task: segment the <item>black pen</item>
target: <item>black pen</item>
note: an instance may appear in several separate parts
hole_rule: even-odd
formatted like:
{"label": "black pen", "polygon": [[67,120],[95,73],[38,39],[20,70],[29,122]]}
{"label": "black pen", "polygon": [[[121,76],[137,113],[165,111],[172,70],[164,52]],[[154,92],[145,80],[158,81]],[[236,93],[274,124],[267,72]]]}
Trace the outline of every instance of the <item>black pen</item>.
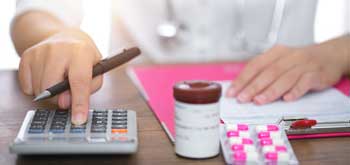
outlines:
{"label": "black pen", "polygon": [[[92,77],[94,77],[100,75],[125,63],[137,56],[141,53],[140,49],[136,47],[128,49],[124,49],[123,52],[113,56],[105,59],[95,65],[94,64]],[[35,97],[33,101],[37,101],[46,99],[52,97],[65,91],[69,89],[70,89],[70,87],[68,79],[65,79],[65,80],[47,89]]]}

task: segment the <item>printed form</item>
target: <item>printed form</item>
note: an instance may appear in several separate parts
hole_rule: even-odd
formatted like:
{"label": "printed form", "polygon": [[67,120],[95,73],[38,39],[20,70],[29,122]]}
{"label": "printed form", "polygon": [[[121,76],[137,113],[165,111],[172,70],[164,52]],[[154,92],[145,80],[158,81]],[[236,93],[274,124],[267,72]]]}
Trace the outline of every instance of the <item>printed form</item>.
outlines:
{"label": "printed form", "polygon": [[241,104],[237,103],[236,98],[227,98],[224,96],[226,91],[230,84],[230,81],[220,81],[223,89],[223,95],[221,99],[220,110],[220,115],[222,120],[226,123],[240,123],[257,124],[276,123],[280,119],[285,116],[291,116],[306,117],[310,119],[314,119],[318,121],[350,121],[350,98],[337,90],[333,88],[328,89],[320,92],[312,92],[295,101],[291,102],[286,102],[282,100],[277,101],[269,104],[263,105],[256,105],[253,103]]}

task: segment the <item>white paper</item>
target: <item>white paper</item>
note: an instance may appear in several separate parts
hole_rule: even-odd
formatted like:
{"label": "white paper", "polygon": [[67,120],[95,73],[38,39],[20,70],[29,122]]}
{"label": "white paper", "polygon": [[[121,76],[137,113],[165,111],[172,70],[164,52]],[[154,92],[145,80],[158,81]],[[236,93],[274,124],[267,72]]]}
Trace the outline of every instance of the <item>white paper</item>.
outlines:
{"label": "white paper", "polygon": [[255,105],[254,103],[242,104],[237,103],[236,99],[232,98],[227,98],[224,96],[230,82],[226,81],[221,82],[223,89],[223,95],[220,102],[220,114],[221,118],[224,122],[243,123],[255,124],[270,123],[274,123],[278,121],[281,117],[286,116],[293,116],[306,117],[311,119],[315,119],[319,121],[337,121],[350,120],[350,99],[346,96],[337,90],[333,88],[325,90],[320,92],[316,92],[310,93],[295,101],[291,102],[285,102],[281,100],[268,104],[264,105]]}

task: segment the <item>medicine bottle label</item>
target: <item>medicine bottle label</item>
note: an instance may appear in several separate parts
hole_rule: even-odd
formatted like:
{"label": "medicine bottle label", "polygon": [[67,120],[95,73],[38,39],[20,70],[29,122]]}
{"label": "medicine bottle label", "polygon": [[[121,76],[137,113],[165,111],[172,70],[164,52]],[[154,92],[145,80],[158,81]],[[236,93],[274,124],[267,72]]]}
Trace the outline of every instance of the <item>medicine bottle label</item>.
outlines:
{"label": "medicine bottle label", "polygon": [[175,152],[182,156],[193,158],[206,158],[216,156],[219,152],[219,119],[220,121],[219,112],[219,103],[203,104],[191,104],[175,101],[175,121],[176,139]]}

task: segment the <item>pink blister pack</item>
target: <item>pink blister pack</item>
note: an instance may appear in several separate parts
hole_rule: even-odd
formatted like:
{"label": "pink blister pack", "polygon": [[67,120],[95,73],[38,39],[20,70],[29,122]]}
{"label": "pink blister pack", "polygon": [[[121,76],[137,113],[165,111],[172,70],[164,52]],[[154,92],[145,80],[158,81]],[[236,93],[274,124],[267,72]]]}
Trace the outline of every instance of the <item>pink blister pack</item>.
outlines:
{"label": "pink blister pack", "polygon": [[229,164],[255,164],[260,165],[264,164],[275,165],[282,164],[295,165],[299,164],[294,152],[284,131],[279,125],[273,124],[254,125],[239,123],[226,123],[220,125],[220,135],[221,145],[226,163]]}

